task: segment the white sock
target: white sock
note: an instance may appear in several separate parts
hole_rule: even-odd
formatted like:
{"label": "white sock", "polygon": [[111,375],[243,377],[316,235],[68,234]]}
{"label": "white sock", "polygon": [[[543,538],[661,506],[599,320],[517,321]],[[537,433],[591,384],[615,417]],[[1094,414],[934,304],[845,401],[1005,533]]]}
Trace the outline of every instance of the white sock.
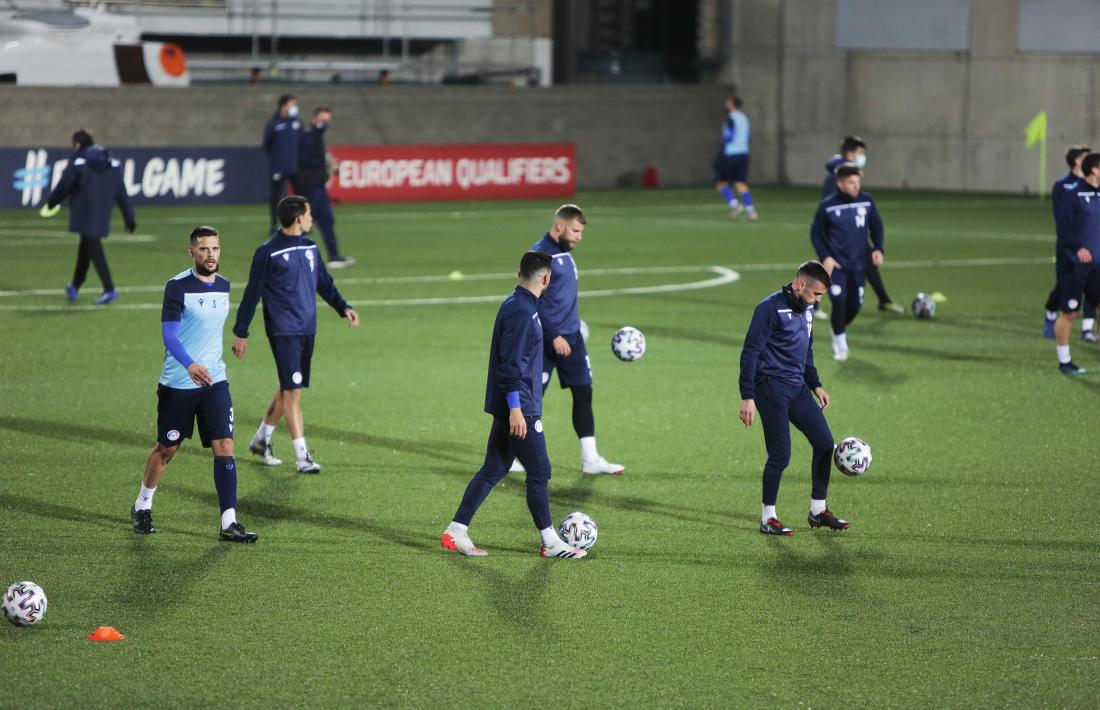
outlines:
{"label": "white sock", "polygon": [[1082,332],[1088,332],[1093,330],[1095,326],[1095,319],[1089,318],[1084,318],[1082,321]]}
{"label": "white sock", "polygon": [[563,545],[565,544],[560,538],[554,527],[548,527],[539,531],[543,546],[549,548],[559,545]]}
{"label": "white sock", "polygon": [[834,332],[833,337],[834,344],[839,348],[845,350],[849,348],[848,347],[846,339],[846,333],[835,334]]}
{"label": "white sock", "polygon": [[1059,364],[1065,364],[1071,362],[1070,349],[1070,345],[1056,345],[1056,350]]}
{"label": "white sock", "polygon": [[236,522],[235,508],[229,508],[221,513],[221,527],[223,530],[229,527],[229,525]]}
{"label": "white sock", "polygon": [[1046,319],[1049,320],[1053,321],[1057,319],[1057,315],[1058,315],[1056,311],[1046,311]]}
{"label": "white sock", "polygon": [[735,198],[733,199],[732,199],[728,202],[728,206],[732,209],[736,209],[739,205],[739,201]]}
{"label": "white sock", "polygon": [[452,521],[447,527],[447,531],[465,536],[468,536],[468,527],[469,526]]}
{"label": "white sock", "polygon": [[596,445],[596,440],[594,436],[582,437],[579,440],[582,462],[596,461],[599,457]]}
{"label": "white sock", "polygon": [[816,500],[811,498],[810,505],[811,514],[817,515],[823,512],[826,508],[826,500]]}
{"label": "white sock", "polygon": [[147,488],[143,485],[141,485],[139,495],[136,500],[134,507],[135,509],[140,511],[145,510],[151,510],[152,506],[153,498],[156,488]]}
{"label": "white sock", "polygon": [[261,438],[265,444],[269,444],[276,427],[275,425],[268,425],[265,421],[261,421],[260,427],[257,431],[257,437]]}
{"label": "white sock", "polygon": [[304,459],[308,454],[308,450],[305,438],[303,437],[291,440],[297,459]]}
{"label": "white sock", "polygon": [[762,505],[761,523],[765,523],[768,520],[773,518],[777,519],[776,508],[774,505]]}

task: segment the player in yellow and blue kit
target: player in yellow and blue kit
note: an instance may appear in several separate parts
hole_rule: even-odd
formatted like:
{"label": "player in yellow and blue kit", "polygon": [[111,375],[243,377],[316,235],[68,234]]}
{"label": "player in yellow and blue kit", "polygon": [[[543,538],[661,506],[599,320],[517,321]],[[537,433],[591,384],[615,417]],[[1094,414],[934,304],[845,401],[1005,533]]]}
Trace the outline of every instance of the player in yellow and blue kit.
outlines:
{"label": "player in yellow and blue kit", "polygon": [[167,466],[184,439],[191,438],[196,420],[202,445],[214,451],[214,480],[221,511],[220,539],[233,542],[253,543],[258,535],[247,531],[236,519],[237,478],[233,447],[233,410],[222,352],[223,327],[230,309],[230,282],[217,274],[220,258],[220,236],[215,228],[202,226],[191,231],[189,252],[194,262],[192,267],[174,277],[166,284],[162,312],[162,338],[166,349],[163,369],[158,388],[158,427],[157,441],[147,460],[141,489],[131,512],[134,532],[141,534],[155,533],[151,512],[154,493]]}

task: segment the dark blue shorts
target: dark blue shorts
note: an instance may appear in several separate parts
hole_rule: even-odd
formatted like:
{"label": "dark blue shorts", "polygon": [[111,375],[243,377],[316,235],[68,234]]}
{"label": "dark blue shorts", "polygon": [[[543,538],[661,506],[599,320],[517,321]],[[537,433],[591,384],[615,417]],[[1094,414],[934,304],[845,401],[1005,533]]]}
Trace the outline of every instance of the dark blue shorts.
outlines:
{"label": "dark blue shorts", "polygon": [[727,156],[723,153],[719,153],[715,158],[712,165],[714,176],[713,182],[726,182],[730,183],[741,182],[747,182],[749,166],[749,154]]}
{"label": "dark blue shorts", "polygon": [[590,362],[584,341],[580,333],[562,334],[569,344],[572,350],[569,356],[562,358],[553,348],[552,339],[546,340],[544,344],[544,364],[542,381],[544,389],[548,386],[553,370],[558,368],[559,380],[562,388],[577,386],[592,385],[592,380]]}
{"label": "dark blue shorts", "polygon": [[835,268],[831,276],[831,285],[828,292],[832,301],[844,300],[849,309],[854,309],[856,313],[862,306],[864,298],[866,275],[862,270],[854,271],[843,268]]}
{"label": "dark blue shorts", "polygon": [[281,390],[309,388],[311,360],[314,346],[314,336],[269,336],[269,340],[276,366]]}
{"label": "dark blue shorts", "polygon": [[228,382],[222,381],[206,387],[191,389],[178,389],[159,385],[157,393],[158,399],[158,426],[157,442],[164,446],[179,446],[184,439],[192,438],[194,424],[197,418],[200,439],[203,447],[209,448],[212,441],[220,439],[232,439],[234,414]]}
{"label": "dark blue shorts", "polygon": [[1058,295],[1058,305],[1062,312],[1070,313],[1078,311],[1086,298],[1091,303],[1100,303],[1100,264],[1093,263],[1059,263],[1056,270],[1057,277],[1056,288]]}

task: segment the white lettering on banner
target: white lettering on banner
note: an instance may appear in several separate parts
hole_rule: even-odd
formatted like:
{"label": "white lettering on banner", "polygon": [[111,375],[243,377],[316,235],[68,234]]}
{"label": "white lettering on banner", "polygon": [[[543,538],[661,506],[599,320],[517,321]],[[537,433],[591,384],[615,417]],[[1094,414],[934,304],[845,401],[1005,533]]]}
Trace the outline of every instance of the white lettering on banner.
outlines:
{"label": "white lettering on banner", "polygon": [[398,188],[405,187],[450,186],[453,182],[453,162],[448,159],[387,159],[361,161],[345,160],[340,162],[338,173],[338,183],[341,188]]}
{"label": "white lettering on banner", "polygon": [[126,160],[123,167],[123,179],[129,196],[141,195],[147,198],[153,198],[168,195],[175,197],[186,197],[190,195],[214,197],[225,191],[225,159],[196,159],[186,158],[181,162],[175,158],[163,159],[159,157],[152,157],[145,165],[140,182],[134,182],[135,163],[133,159]]}
{"label": "white lettering on banner", "polygon": [[512,158],[466,159],[459,160],[456,166],[456,181],[463,190],[488,185],[505,186],[519,184],[539,185],[548,183],[559,184],[569,183],[571,176],[567,157],[558,157]]}

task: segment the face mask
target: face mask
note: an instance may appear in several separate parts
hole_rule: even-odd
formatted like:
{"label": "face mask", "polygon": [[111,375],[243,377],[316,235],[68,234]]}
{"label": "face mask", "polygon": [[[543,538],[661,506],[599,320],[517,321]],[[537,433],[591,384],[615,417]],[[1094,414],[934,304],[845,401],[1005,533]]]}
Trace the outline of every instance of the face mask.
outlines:
{"label": "face mask", "polygon": [[857,167],[861,169],[866,165],[866,154],[860,154],[855,157],[854,162]]}
{"label": "face mask", "polygon": [[296,105],[289,108],[287,113],[288,117],[293,118],[297,117],[299,114],[299,109]]}
{"label": "face mask", "polygon": [[323,131],[327,126],[327,123],[323,122],[317,122],[314,124],[314,128],[319,131]]}

